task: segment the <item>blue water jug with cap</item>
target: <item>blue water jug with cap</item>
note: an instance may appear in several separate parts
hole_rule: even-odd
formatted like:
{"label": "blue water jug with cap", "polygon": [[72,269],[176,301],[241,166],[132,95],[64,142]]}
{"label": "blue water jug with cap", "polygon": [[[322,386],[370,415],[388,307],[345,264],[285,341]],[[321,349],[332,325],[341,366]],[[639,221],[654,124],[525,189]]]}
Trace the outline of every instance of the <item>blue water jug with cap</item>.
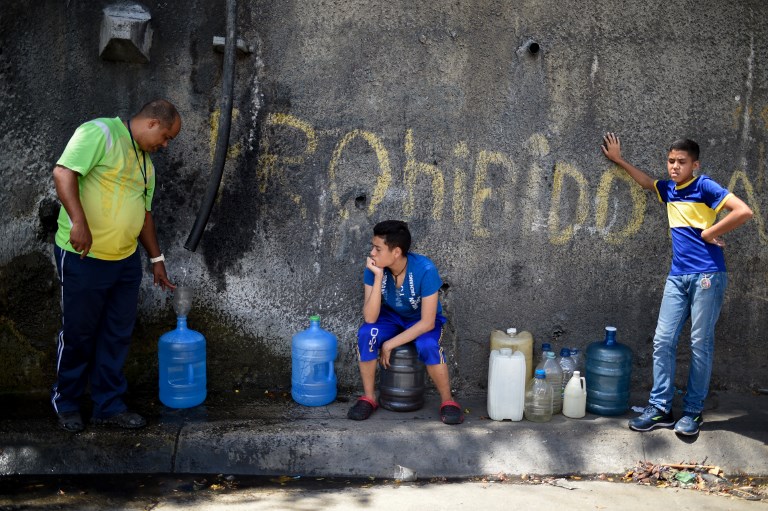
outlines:
{"label": "blue water jug with cap", "polygon": [[202,333],[187,328],[187,313],[191,307],[192,293],[190,288],[180,286],[175,290],[173,302],[177,315],[177,328],[162,335],[158,342],[159,372],[159,399],[165,405],[172,408],[189,408],[199,405],[205,400],[207,392],[206,363],[206,341]]}
{"label": "blue water jug with cap", "polygon": [[310,319],[310,327],[294,335],[292,339],[292,384],[291,393],[292,397],[297,403],[307,406],[321,406],[329,404],[335,400],[337,393],[337,380],[334,369],[334,364],[337,354],[337,340],[336,336],[320,327],[320,316],[314,314]]}
{"label": "blue water jug with cap", "polygon": [[616,328],[608,325],[605,329],[605,340],[591,343],[586,349],[586,387],[587,391],[586,410],[591,413],[605,416],[620,415],[626,412],[629,406],[632,359],[632,352],[630,348],[616,341]]}

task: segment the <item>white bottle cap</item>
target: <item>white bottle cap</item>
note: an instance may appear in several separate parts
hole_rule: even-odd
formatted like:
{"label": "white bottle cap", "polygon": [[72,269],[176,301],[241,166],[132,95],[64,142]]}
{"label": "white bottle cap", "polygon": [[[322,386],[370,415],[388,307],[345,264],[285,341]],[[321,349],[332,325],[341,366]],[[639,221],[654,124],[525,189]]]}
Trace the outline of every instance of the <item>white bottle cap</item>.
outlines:
{"label": "white bottle cap", "polygon": [[507,328],[506,333],[510,335],[516,335],[517,331],[517,329],[515,328]]}

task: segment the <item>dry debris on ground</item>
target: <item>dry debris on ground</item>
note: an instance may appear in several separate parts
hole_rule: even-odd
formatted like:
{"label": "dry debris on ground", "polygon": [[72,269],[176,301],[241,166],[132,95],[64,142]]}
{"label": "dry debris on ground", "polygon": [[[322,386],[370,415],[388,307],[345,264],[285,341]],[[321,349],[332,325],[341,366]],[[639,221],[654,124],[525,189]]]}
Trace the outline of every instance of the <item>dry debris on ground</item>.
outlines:
{"label": "dry debris on ground", "polygon": [[765,481],[747,476],[728,479],[724,478],[722,467],[711,465],[706,465],[706,458],[702,463],[692,462],[684,462],[677,464],[662,463],[658,464],[648,461],[639,461],[635,468],[629,471],[623,476],[623,480],[627,482],[633,481],[639,484],[661,487],[676,487],[701,491],[721,495],[732,496],[748,500],[768,500],[768,485]]}

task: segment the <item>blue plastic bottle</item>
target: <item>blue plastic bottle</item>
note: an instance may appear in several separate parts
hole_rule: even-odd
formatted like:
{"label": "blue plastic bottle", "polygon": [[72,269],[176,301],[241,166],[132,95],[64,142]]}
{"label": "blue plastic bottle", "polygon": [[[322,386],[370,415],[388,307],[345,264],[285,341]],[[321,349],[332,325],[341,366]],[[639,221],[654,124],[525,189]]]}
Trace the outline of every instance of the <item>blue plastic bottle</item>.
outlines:
{"label": "blue plastic bottle", "polygon": [[632,360],[632,353],[629,347],[616,342],[616,327],[607,326],[604,342],[594,342],[587,347],[586,354],[586,377],[587,397],[586,408],[588,412],[600,415],[621,415],[627,411],[629,402]]}
{"label": "blue plastic bottle", "polygon": [[197,406],[205,400],[207,394],[206,385],[206,343],[205,338],[201,333],[187,328],[187,316],[178,316],[177,321],[177,328],[162,335],[158,342],[159,366],[159,399],[165,405],[172,408],[187,408]]}
{"label": "blue plastic bottle", "polygon": [[334,361],[337,355],[337,340],[336,336],[320,327],[320,318],[317,314],[310,317],[310,328],[294,335],[292,339],[292,386],[291,395],[297,403],[307,406],[324,406],[335,400],[337,393],[337,381],[334,369]]}

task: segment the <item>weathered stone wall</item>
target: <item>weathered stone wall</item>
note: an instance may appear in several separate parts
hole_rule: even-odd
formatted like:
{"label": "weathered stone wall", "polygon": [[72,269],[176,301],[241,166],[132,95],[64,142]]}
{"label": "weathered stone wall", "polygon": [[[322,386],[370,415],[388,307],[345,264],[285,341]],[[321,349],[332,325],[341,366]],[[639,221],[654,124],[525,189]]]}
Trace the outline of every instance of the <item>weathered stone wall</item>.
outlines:
{"label": "weathered stone wall", "polygon": [[[703,170],[752,205],[756,218],[726,238],[731,283],[718,327],[713,387],[743,388],[765,385],[768,263],[766,142],[768,138],[768,4],[760,0],[682,2],[545,0],[424,2],[352,0],[239,1],[238,34],[255,51],[238,57],[232,142],[220,194],[206,232],[195,254],[183,248],[208,181],[218,120],[223,55],[213,50],[212,39],[225,34],[225,1],[142,2],[152,16],[153,39],[147,64],[112,62],[99,59],[99,35],[105,0],[4,0],[0,6],[0,158],[1,186],[0,244],[0,391],[43,390],[51,383],[59,298],[51,247],[57,205],[50,170],[77,124],[96,116],[129,115],[152,97],[165,97],[178,105],[185,121],[180,137],[153,158],[159,170],[154,212],[169,271],[176,282],[196,287],[197,301],[189,323],[208,337],[210,390],[289,385],[291,336],[316,312],[341,341],[337,367],[341,387],[357,386],[354,345],[362,298],[361,276],[373,224],[388,217],[408,220],[415,238],[415,250],[435,259],[446,282],[441,296],[449,319],[445,340],[455,387],[470,391],[485,387],[490,329],[511,326],[531,330],[536,340],[583,347],[602,336],[603,326],[612,323],[635,353],[634,382],[639,389],[651,383],[651,340],[671,252],[664,208],[611,165],[598,149],[604,131],[620,133],[627,158],[662,179],[667,145],[681,135],[701,142]],[[152,286],[148,275],[141,292],[141,311],[127,372],[134,388],[156,387],[156,339],[174,324],[169,297]],[[678,385],[683,386],[688,357],[682,349]]]}

